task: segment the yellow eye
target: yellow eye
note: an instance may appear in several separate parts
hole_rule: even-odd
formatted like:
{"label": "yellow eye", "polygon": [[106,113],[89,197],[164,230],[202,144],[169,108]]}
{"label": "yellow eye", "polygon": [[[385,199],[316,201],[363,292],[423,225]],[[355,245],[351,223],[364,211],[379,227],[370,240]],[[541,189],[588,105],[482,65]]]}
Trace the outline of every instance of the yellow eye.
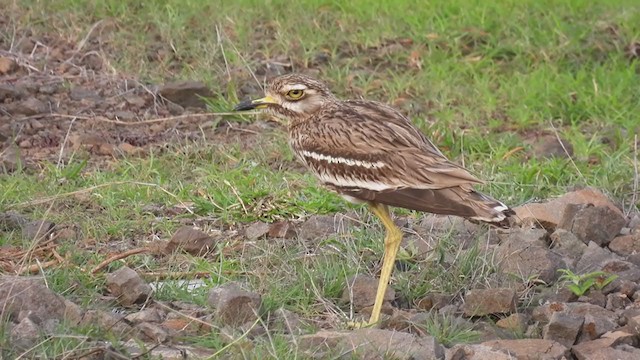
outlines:
{"label": "yellow eye", "polygon": [[291,99],[294,100],[300,99],[304,94],[304,91],[299,89],[295,89],[287,92],[286,96]]}

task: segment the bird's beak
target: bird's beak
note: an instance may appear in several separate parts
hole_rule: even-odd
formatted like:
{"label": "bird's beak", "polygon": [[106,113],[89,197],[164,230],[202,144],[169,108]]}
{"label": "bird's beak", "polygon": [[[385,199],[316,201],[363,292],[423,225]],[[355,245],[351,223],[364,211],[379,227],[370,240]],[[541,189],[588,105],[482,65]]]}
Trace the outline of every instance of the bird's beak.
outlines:
{"label": "bird's beak", "polygon": [[259,99],[242,101],[234,107],[233,111],[245,111],[249,110],[266,108],[270,104],[276,104],[277,102],[273,98],[269,96],[264,97]]}

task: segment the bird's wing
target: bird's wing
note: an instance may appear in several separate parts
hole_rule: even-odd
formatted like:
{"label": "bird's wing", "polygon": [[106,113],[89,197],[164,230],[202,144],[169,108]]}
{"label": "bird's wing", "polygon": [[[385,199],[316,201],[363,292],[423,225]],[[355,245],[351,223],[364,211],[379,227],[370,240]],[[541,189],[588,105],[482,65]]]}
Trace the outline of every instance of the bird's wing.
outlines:
{"label": "bird's wing", "polygon": [[439,189],[459,186],[470,189],[472,184],[483,183],[465,169],[451,162],[406,118],[393,108],[377,103],[365,101],[348,101],[328,107],[309,120],[291,127],[291,144],[297,156],[326,184],[340,188],[360,188],[375,191],[385,191],[404,188],[427,189]]}

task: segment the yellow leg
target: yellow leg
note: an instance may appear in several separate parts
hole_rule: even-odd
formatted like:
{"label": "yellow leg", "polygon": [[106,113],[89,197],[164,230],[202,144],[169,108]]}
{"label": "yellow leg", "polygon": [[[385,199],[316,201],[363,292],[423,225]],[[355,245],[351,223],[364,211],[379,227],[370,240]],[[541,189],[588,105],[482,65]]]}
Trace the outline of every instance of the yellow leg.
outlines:
{"label": "yellow leg", "polygon": [[394,223],[392,219],[387,206],[385,205],[371,202],[369,205],[372,212],[380,219],[386,230],[385,243],[385,250],[382,268],[373,309],[368,325],[372,325],[378,322],[385,294],[391,275],[394,265],[396,257],[402,238],[402,232]]}

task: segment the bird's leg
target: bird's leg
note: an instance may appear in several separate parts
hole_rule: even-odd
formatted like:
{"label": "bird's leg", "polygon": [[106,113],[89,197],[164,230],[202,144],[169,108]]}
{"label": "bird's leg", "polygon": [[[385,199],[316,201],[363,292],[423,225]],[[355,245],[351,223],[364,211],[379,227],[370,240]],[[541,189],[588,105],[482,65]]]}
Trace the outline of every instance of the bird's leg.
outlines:
{"label": "bird's leg", "polygon": [[386,230],[385,243],[385,250],[383,262],[374,305],[368,325],[372,325],[378,322],[385,294],[395,262],[396,257],[402,238],[402,231],[396,226],[391,217],[388,207],[382,204],[370,202],[369,206],[372,212],[380,219]]}

